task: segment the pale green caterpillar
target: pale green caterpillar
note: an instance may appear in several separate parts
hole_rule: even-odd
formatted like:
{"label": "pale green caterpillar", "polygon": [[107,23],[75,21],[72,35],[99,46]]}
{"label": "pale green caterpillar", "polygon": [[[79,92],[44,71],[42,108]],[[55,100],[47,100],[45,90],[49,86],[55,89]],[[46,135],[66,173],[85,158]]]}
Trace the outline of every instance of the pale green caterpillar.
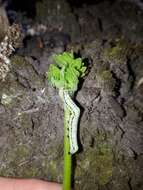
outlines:
{"label": "pale green caterpillar", "polygon": [[70,153],[73,154],[78,151],[77,135],[77,131],[78,121],[80,114],[80,110],[77,106],[73,101],[71,97],[73,96],[75,91],[77,90],[79,81],[79,78],[84,76],[86,69],[86,68],[83,63],[81,58],[74,58],[74,54],[72,53],[64,52],[64,53],[57,55],[54,56],[55,64],[51,64],[48,73],[48,79],[51,84],[59,89],[59,94],[62,99],[64,103],[65,112],[68,110],[69,113],[67,118],[66,118],[68,125],[67,129],[66,134],[68,134],[70,146]]}
{"label": "pale green caterpillar", "polygon": [[68,95],[68,91],[62,90],[61,91],[60,89],[59,94],[62,99],[63,100],[65,109],[68,109],[69,111],[68,117],[67,120],[68,125],[68,129],[67,133],[69,138],[70,144],[70,153],[73,154],[78,151],[77,133],[78,122],[80,114],[80,110],[77,106],[73,101],[69,94]]}

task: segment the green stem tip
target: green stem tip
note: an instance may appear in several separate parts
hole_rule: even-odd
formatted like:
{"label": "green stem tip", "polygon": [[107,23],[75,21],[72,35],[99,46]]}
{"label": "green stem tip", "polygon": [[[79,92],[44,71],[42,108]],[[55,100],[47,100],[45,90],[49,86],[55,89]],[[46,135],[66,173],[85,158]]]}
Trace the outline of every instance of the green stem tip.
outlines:
{"label": "green stem tip", "polygon": [[64,177],[63,186],[63,190],[71,190],[71,175],[72,159],[72,155],[70,153],[70,144],[68,136],[68,124],[67,120],[69,112],[66,108],[64,111],[65,112],[64,115]]}

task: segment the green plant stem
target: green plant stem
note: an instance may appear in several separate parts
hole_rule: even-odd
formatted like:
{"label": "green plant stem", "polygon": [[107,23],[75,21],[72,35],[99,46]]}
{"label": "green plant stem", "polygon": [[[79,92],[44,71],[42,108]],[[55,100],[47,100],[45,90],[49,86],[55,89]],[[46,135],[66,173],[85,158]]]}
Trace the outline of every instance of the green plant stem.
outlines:
{"label": "green plant stem", "polygon": [[65,108],[64,113],[64,175],[63,186],[63,190],[71,190],[71,173],[72,161],[72,157],[70,153],[69,154],[70,150],[70,146],[68,134],[68,121],[67,123],[69,111]]}

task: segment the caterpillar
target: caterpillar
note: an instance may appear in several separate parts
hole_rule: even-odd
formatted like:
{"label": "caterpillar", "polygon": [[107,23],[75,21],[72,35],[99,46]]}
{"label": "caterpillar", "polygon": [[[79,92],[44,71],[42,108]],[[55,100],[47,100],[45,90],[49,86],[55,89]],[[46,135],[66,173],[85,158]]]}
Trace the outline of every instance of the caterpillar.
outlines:
{"label": "caterpillar", "polygon": [[70,147],[70,153],[73,154],[76,152],[77,152],[78,148],[77,135],[77,131],[78,121],[80,114],[80,110],[77,106],[73,101],[68,92],[69,91],[62,90],[62,92],[60,92],[60,96],[61,96],[64,102],[65,109],[68,109],[70,114],[69,114],[67,119],[68,127],[68,133],[67,133],[69,137]]}

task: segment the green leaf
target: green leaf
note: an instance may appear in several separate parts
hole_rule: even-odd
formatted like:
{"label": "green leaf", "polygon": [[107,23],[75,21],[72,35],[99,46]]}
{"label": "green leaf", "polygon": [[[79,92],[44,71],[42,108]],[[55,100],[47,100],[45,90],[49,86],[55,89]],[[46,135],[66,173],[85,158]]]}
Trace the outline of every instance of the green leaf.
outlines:
{"label": "green leaf", "polygon": [[62,88],[69,91],[73,92],[77,90],[78,82],[79,82],[79,78],[84,76],[86,69],[86,68],[83,63],[81,58],[74,58],[74,53],[64,52],[62,54],[54,55],[54,58],[55,64],[51,64],[48,71],[48,74],[47,74],[49,82],[54,86],[58,88]]}

